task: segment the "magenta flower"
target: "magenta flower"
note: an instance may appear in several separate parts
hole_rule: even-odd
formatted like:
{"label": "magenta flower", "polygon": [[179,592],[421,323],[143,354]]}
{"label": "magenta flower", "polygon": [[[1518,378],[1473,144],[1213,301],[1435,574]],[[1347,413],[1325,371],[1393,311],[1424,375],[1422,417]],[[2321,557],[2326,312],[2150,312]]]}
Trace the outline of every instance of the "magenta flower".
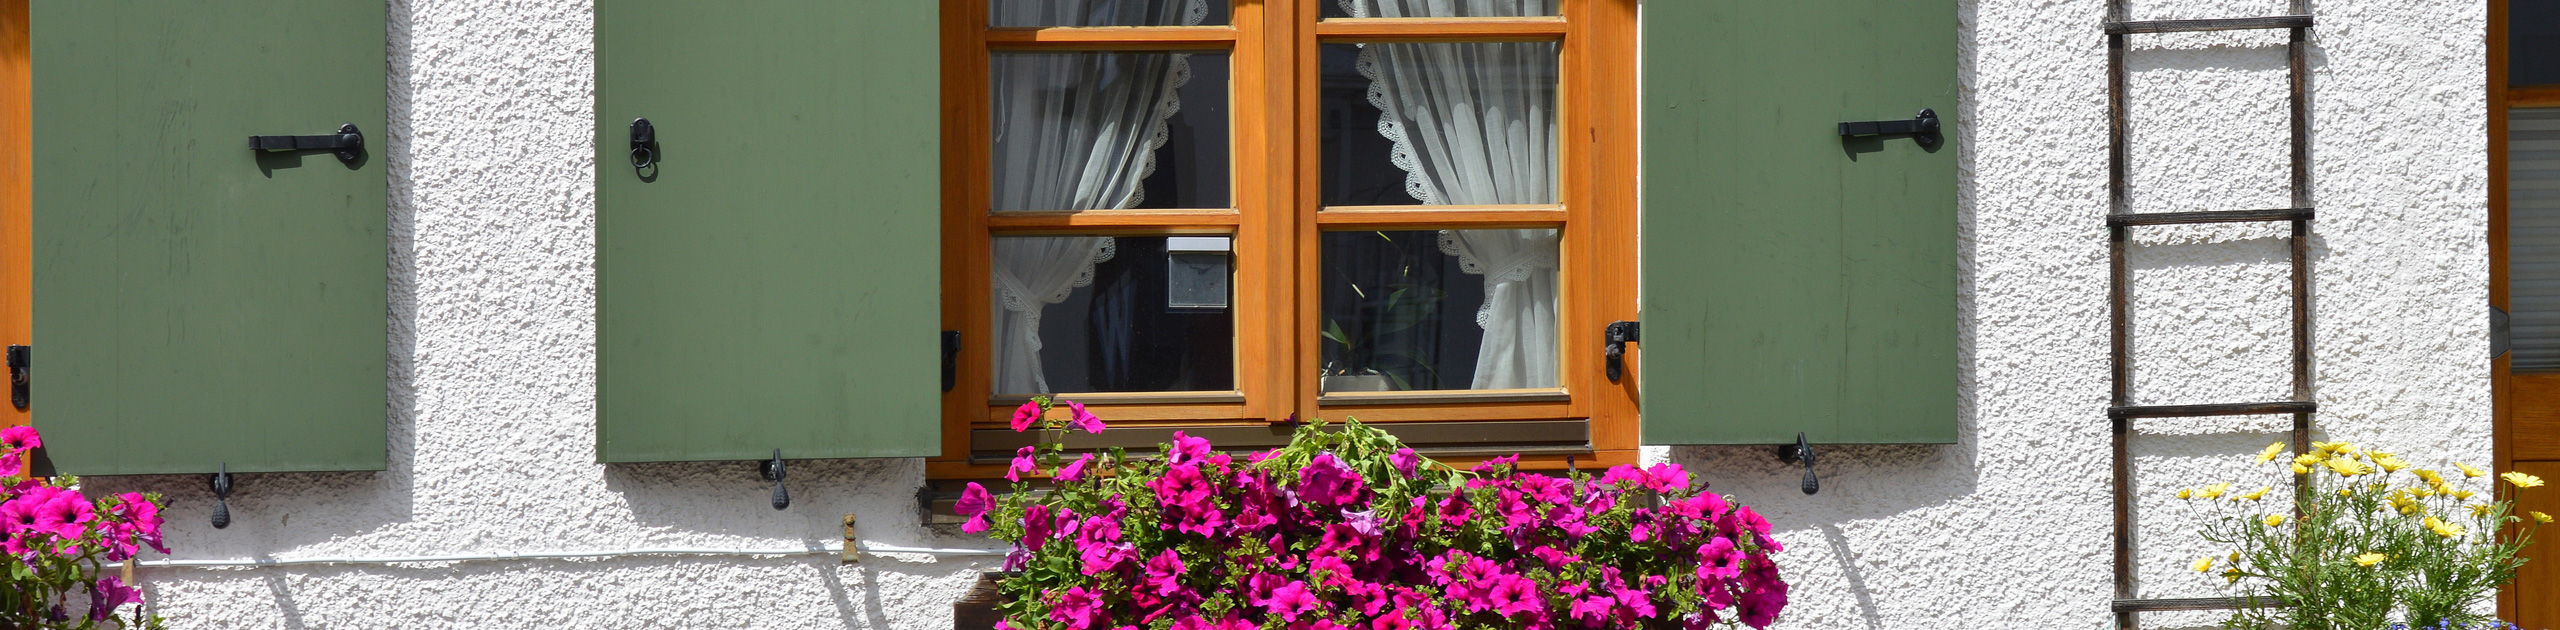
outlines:
{"label": "magenta flower", "polygon": [[1591,596],[1575,599],[1569,609],[1569,616],[1587,626],[1596,627],[1603,627],[1610,621],[1611,614],[1617,603],[1614,598],[1603,596]]}
{"label": "magenta flower", "polygon": [[1107,428],[1104,422],[1097,416],[1087,411],[1082,403],[1070,401],[1067,404],[1071,410],[1072,417],[1069,424],[1073,427],[1091,434],[1097,434]]}
{"label": "magenta flower", "polygon": [[1718,581],[1737,579],[1741,574],[1741,563],[1744,556],[1732,540],[1718,535],[1697,549],[1698,567],[1695,574],[1703,581]]}
{"label": "magenta flower", "polygon": [[1535,581],[1515,576],[1503,576],[1485,595],[1495,613],[1507,618],[1513,618],[1520,614],[1536,612],[1544,608]]}
{"label": "magenta flower", "polygon": [[1160,596],[1171,596],[1183,590],[1178,578],[1187,570],[1175,550],[1167,549],[1146,563],[1144,578],[1140,585]]}
{"label": "magenta flower", "polygon": [[1342,505],[1354,501],[1365,489],[1364,481],[1359,473],[1342,464],[1333,453],[1318,453],[1300,474],[1298,493],[1307,501],[1321,505]]}
{"label": "magenta flower", "polygon": [[1420,457],[1411,448],[1399,448],[1389,459],[1392,466],[1402,475],[1406,477],[1411,477],[1415,475],[1420,464]]}
{"label": "magenta flower", "polygon": [[1108,626],[1109,617],[1101,593],[1078,586],[1069,588],[1058,596],[1058,600],[1051,610],[1051,620],[1065,624],[1068,628],[1082,630]]}
{"label": "magenta flower", "polygon": [[986,531],[989,527],[986,516],[992,508],[992,496],[984,487],[974,481],[966,485],[960,498],[955,505],[955,513],[968,519],[961,529],[965,533],[974,534]]}
{"label": "magenta flower", "polygon": [[0,450],[13,451],[22,451],[42,447],[43,443],[37,431],[31,426],[14,426],[4,429],[0,429]]}
{"label": "magenta flower", "polygon": [[1741,595],[1737,604],[1738,616],[1743,623],[1753,628],[1765,628],[1773,622],[1778,614],[1786,605],[1788,601],[1787,593],[1789,586],[1781,582],[1774,581],[1760,588],[1756,588]]}
{"label": "magenta flower", "polygon": [[1631,465],[1621,464],[1610,468],[1601,477],[1599,481],[1600,485],[1616,486],[1627,483],[1643,484],[1650,478],[1643,470]]}
{"label": "magenta flower", "polygon": [[1045,504],[1034,504],[1026,508],[1020,520],[1024,532],[1019,542],[1024,548],[1037,549],[1044,547],[1050,539],[1054,530],[1054,526],[1049,506]]}
{"label": "magenta flower", "polygon": [[1017,432],[1023,432],[1028,430],[1041,419],[1042,409],[1036,400],[1026,402],[1016,409],[1011,419],[1011,428]]}
{"label": "magenta flower", "polygon": [[1038,469],[1036,457],[1037,446],[1025,446],[1018,449],[1016,455],[1011,461],[1004,477],[1010,482],[1019,483],[1023,474],[1036,473]]}
{"label": "magenta flower", "polygon": [[80,538],[85,530],[84,524],[94,519],[94,512],[89,500],[77,492],[65,492],[57,494],[37,509],[33,529],[51,533],[62,538],[75,540]]}
{"label": "magenta flower", "polygon": [[0,504],[0,536],[13,536],[23,532],[33,531],[36,526],[38,508],[45,502],[40,498],[29,494]]}
{"label": "magenta flower", "polygon": [[1784,551],[1784,546],[1771,536],[1772,526],[1768,521],[1749,507],[1745,506],[1734,511],[1735,522],[1741,531],[1749,532],[1755,536],[1757,544],[1766,552]]}
{"label": "magenta flower", "polygon": [[1647,470],[1646,487],[1657,492],[1668,492],[1678,489],[1688,489],[1690,480],[1688,473],[1678,464],[1666,462],[1653,466]]}
{"label": "magenta flower", "polygon": [[88,617],[93,621],[105,620],[114,613],[115,609],[129,603],[138,603],[142,601],[140,590],[123,584],[117,576],[110,575],[99,578],[91,588],[91,608]]}
{"label": "magenta flower", "polygon": [[1173,435],[1170,447],[1167,451],[1167,462],[1172,465],[1180,465],[1206,457],[1211,453],[1212,446],[1207,439],[1189,436],[1184,432],[1176,431]]}
{"label": "magenta flower", "polygon": [[1516,454],[1484,460],[1470,470],[1480,474],[1490,473],[1500,470],[1516,469],[1519,458]]}
{"label": "magenta flower", "polygon": [[1086,469],[1095,458],[1092,454],[1088,453],[1083,455],[1076,461],[1064,467],[1054,476],[1055,480],[1062,482],[1072,482],[1079,481],[1083,478]]}
{"label": "magenta flower", "polygon": [[1651,600],[1649,594],[1644,590],[1621,585],[1612,585],[1612,594],[1618,603],[1620,612],[1631,614],[1638,618],[1655,618],[1658,612]]}
{"label": "magenta flower", "polygon": [[1307,584],[1302,581],[1291,581],[1274,589],[1265,606],[1266,610],[1289,621],[1296,621],[1301,615],[1317,610],[1321,605],[1319,599],[1309,591]]}

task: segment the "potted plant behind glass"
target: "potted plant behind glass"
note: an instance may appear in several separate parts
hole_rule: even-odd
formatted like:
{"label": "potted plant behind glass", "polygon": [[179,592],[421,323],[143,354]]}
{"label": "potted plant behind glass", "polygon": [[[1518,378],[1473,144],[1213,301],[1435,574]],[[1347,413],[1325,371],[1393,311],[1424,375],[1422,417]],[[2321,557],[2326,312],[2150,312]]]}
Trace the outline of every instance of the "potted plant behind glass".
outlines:
{"label": "potted plant behind glass", "polygon": [[1442,388],[1434,356],[1440,351],[1442,304],[1449,296],[1440,286],[1447,278],[1442,269],[1447,263],[1435,245],[1436,232],[1350,232],[1328,235],[1324,319],[1319,334],[1325,341],[1324,365],[1319,374],[1321,392],[1404,391]]}

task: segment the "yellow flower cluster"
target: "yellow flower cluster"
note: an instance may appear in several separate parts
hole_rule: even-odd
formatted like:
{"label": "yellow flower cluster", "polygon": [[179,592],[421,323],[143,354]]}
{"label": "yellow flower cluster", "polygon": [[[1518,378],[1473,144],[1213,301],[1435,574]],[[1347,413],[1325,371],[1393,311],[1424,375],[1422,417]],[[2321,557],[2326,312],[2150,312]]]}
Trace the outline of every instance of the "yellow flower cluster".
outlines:
{"label": "yellow flower cluster", "polygon": [[2389,556],[2384,554],[2368,552],[2357,556],[2353,559],[2361,566],[2370,567],[2385,561],[2389,559]]}

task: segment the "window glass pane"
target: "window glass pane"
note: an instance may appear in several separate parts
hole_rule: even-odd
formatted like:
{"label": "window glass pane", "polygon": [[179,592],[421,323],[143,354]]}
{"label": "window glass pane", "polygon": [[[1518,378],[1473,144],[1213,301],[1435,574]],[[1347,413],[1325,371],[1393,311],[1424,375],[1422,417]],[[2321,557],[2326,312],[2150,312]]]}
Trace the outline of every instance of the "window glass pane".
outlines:
{"label": "window glass pane", "polygon": [[2507,168],[2508,229],[2512,368],[2516,372],[2560,372],[2560,109],[2515,109],[2510,111]]}
{"label": "window glass pane", "polygon": [[1558,257],[1557,229],[1493,229],[1475,230],[1326,232],[1322,238],[1322,316],[1317,343],[1322,346],[1321,389],[1328,392],[1548,388],[1558,387],[1556,276]]}
{"label": "window glass pane", "polygon": [[1557,202],[1556,115],[1558,44],[1551,42],[1504,42],[1500,43],[1338,44],[1322,46],[1320,102],[1321,114],[1322,202],[1326,205],[1450,205],[1551,204]]}
{"label": "window glass pane", "polygon": [[1234,391],[1231,240],[1227,237],[1045,236],[992,238],[993,329],[986,347],[994,353],[993,392],[999,395],[1104,392]]}
{"label": "window glass pane", "polygon": [[1558,0],[1325,0],[1321,2],[1323,17],[1412,17],[1417,18],[1557,16]]}
{"label": "window glass pane", "polygon": [[994,212],[1229,207],[1228,55],[1222,53],[1080,52],[991,55],[993,208]]}
{"label": "window glass pane", "polygon": [[2537,85],[2560,85],[2560,0],[2509,0],[2509,84],[2518,86]]}
{"label": "window glass pane", "polygon": [[989,4],[989,25],[995,27],[1171,26],[1226,25],[1229,21],[1228,0],[991,0]]}

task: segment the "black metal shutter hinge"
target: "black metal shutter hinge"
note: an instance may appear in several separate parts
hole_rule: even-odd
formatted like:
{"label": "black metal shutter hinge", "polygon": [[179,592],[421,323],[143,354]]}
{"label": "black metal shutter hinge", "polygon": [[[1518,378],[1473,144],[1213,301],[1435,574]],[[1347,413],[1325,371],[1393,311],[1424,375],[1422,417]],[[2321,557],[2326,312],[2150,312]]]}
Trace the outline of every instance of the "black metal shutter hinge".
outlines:
{"label": "black metal shutter hinge", "polygon": [[1606,375],[1611,382],[1619,382],[1623,376],[1625,347],[1627,343],[1640,342],[1640,322],[1632,321],[1619,321],[1609,324],[1605,329],[1605,339]]}
{"label": "black metal shutter hinge", "polygon": [[947,394],[955,388],[957,375],[957,358],[960,350],[961,340],[960,331],[942,330],[941,390]]}
{"label": "black metal shutter hinge", "polygon": [[2492,360],[2505,356],[2512,348],[2511,318],[2508,312],[2493,305],[2490,309],[2490,327]]}
{"label": "black metal shutter hinge", "polygon": [[29,407],[29,392],[31,377],[31,345],[9,345],[6,350],[6,364],[9,369],[11,388],[11,401],[16,409],[25,410]]}

